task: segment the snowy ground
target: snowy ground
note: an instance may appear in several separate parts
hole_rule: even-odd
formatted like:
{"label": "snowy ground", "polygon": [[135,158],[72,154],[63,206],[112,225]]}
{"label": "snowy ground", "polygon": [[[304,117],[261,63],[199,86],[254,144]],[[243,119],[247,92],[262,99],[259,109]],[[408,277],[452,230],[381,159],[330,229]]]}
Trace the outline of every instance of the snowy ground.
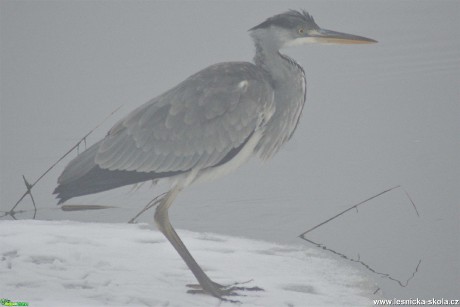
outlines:
{"label": "snowy ground", "polygon": [[[235,306],[205,295],[186,293],[186,284],[196,283],[193,276],[162,234],[145,224],[113,224],[22,220],[18,221],[0,221],[0,298],[28,302],[31,306]],[[178,231],[195,257],[212,279],[223,284],[254,279],[247,286],[260,286],[265,292],[250,292],[238,297],[243,306],[371,306],[372,293],[377,287],[344,263],[322,256],[319,252],[300,246],[285,246],[264,242],[212,234],[195,233],[187,231]]]}

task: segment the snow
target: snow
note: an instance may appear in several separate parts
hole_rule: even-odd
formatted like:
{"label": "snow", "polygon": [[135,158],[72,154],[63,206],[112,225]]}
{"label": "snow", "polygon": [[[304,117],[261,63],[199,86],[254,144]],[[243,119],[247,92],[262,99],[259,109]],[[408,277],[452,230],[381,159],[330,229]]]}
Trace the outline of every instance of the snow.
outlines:
{"label": "snow", "polygon": [[[163,235],[146,224],[85,223],[66,221],[47,221],[21,220],[17,221],[0,221],[0,297],[16,301],[28,302],[32,306],[232,306],[236,305],[229,302],[222,302],[213,297],[200,294],[188,294],[186,285],[197,283],[192,274]],[[207,233],[196,233],[179,229],[179,234],[197,261],[214,281],[223,284],[248,281],[247,287],[259,286],[265,290],[260,292],[243,292],[236,298],[245,306],[371,306],[375,285],[360,273],[343,262],[324,256],[321,252],[302,245],[284,245]]]}

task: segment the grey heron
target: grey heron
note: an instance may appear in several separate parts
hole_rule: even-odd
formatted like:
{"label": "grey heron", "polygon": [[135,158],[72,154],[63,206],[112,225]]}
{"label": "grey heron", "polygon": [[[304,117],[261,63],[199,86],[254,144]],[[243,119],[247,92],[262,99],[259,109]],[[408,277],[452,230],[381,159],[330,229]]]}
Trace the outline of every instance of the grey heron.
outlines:
{"label": "grey heron", "polygon": [[270,158],[290,139],[297,127],[306,99],[306,80],[304,70],[296,61],[279,51],[284,47],[309,43],[361,44],[377,42],[368,38],[322,29],[307,12],[291,10],[269,18],[249,30],[255,45],[254,62],[226,62],[212,65],[198,72],[176,86],[139,107],[115,124],[104,138],[87,149],[70,162],[58,179],[58,185],[54,192],[61,203],[73,197],[95,193],[149,180],[171,179],[171,187],[159,203],[154,214],[155,224],[177,251],[199,282],[200,289],[190,291],[206,293],[221,299],[225,296],[235,294],[235,287],[221,285],[212,281],[200,267],[189,252],[169,221],[168,210],[180,192],[194,182],[216,178],[234,170],[254,155],[264,159]]}

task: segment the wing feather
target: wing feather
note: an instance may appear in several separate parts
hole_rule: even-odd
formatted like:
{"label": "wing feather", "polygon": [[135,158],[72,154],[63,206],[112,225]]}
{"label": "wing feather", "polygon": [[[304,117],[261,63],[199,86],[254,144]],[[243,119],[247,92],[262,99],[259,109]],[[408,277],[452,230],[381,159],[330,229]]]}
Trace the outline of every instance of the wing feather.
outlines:
{"label": "wing feather", "polygon": [[219,164],[233,150],[240,147],[254,131],[261,127],[262,113],[273,114],[270,110],[274,109],[273,92],[266,74],[254,65],[249,63],[224,63],[211,66],[187,79],[176,87],[136,109],[114,126],[98,148],[95,161],[100,168],[112,170],[135,170],[139,172],[169,172],[186,171],[195,167],[204,168]]}

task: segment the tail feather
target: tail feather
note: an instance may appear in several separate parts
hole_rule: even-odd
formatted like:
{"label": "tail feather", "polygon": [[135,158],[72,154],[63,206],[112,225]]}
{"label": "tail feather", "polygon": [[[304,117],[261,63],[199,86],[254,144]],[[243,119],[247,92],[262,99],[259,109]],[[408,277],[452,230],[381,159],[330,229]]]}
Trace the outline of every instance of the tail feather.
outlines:
{"label": "tail feather", "polygon": [[159,173],[153,172],[143,172],[119,170],[109,170],[100,168],[95,162],[96,154],[101,142],[98,142],[79,155],[67,165],[58,180],[58,185],[53,193],[59,199],[58,204],[61,204],[67,200],[77,196],[81,196],[96,193],[113,189],[123,186],[156,179],[178,175],[184,171]]}
{"label": "tail feather", "polygon": [[102,169],[98,166],[94,166],[93,168],[82,176],[58,185],[53,193],[56,194],[59,200],[58,205],[73,197],[91,194],[109,190],[124,186],[158,178],[158,174],[154,173],[141,173],[133,171],[113,171]]}

